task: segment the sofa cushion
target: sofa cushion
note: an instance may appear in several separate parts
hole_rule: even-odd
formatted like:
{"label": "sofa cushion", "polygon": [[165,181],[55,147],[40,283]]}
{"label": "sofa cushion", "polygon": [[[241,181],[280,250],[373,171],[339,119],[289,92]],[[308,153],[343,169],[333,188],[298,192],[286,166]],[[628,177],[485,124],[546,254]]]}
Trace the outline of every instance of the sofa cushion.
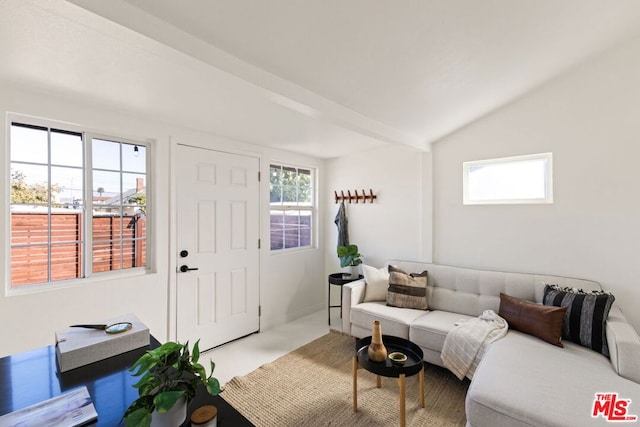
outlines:
{"label": "sofa cushion", "polygon": [[400,269],[390,265],[388,266],[389,276],[389,285],[386,299],[387,305],[395,307],[418,309],[426,310],[428,308],[427,299],[427,270],[420,273],[413,273],[409,274]]}
{"label": "sofa cushion", "polygon": [[636,402],[640,402],[640,385],[612,373],[610,362],[602,355],[570,342],[565,342],[564,348],[551,346],[532,336],[510,330],[505,337],[491,344],[480,363],[469,388],[466,399],[467,423],[475,427],[514,426],[601,426],[609,424],[601,417],[592,418],[595,393],[617,392],[620,399],[631,399],[630,414],[638,415],[639,411]]}
{"label": "sofa cushion", "polygon": [[380,320],[383,335],[392,335],[408,339],[409,337],[409,325],[418,317],[425,314],[425,310],[407,309],[400,309],[388,306],[383,302],[365,302],[352,307],[351,312],[351,323],[368,331],[371,331],[375,320]]}
{"label": "sofa cushion", "polygon": [[557,346],[562,347],[561,337],[566,307],[552,307],[539,304],[517,298],[501,293],[500,296],[500,302],[499,315],[505,319],[509,324],[510,328],[533,335],[541,339]]}
{"label": "sofa cushion", "polygon": [[523,299],[542,303],[544,283],[554,283],[564,286],[570,286],[588,290],[601,290],[601,286],[596,282],[586,280],[564,277],[482,270],[426,263],[397,260],[388,260],[385,264],[396,266],[406,271],[419,271],[428,270],[429,274],[427,292],[428,305],[430,310],[442,310],[460,313],[471,316],[479,316],[486,310],[491,309],[498,313],[500,300],[499,296],[500,292]]}
{"label": "sofa cushion", "polygon": [[389,273],[386,266],[379,269],[363,264],[362,267],[363,274],[366,284],[364,299],[364,302],[379,301],[386,301],[387,292],[389,284]]}
{"label": "sofa cushion", "polygon": [[446,336],[450,330],[454,328],[456,322],[473,318],[470,316],[462,315],[458,313],[447,312],[447,311],[436,310],[428,312],[414,320],[410,328],[409,335],[409,339],[421,347],[434,350],[441,352],[443,347]]}
{"label": "sofa cushion", "polygon": [[564,325],[562,331],[563,338],[596,351],[608,357],[609,353],[606,336],[605,323],[615,298],[612,294],[602,291],[591,291],[587,292],[579,289],[546,284],[544,291],[543,303],[547,305],[567,307],[564,317]]}

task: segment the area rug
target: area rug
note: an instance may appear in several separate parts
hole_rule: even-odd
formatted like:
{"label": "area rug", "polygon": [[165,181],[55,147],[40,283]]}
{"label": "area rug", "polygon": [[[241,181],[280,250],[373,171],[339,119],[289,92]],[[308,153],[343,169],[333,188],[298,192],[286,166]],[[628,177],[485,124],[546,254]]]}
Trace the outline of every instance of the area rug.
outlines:
{"label": "area rug", "polygon": [[[236,377],[226,384],[222,396],[257,427],[344,426],[394,426],[399,424],[399,394],[397,378],[382,378],[382,388],[376,388],[375,375],[360,368],[358,372],[358,412],[354,414],[352,403],[352,361],[356,342],[351,336],[334,331],[242,377]],[[425,373],[426,408],[420,408],[418,374],[406,379],[406,412],[407,426],[460,427],[466,426],[464,403],[469,380],[460,381],[448,370],[428,364]]]}

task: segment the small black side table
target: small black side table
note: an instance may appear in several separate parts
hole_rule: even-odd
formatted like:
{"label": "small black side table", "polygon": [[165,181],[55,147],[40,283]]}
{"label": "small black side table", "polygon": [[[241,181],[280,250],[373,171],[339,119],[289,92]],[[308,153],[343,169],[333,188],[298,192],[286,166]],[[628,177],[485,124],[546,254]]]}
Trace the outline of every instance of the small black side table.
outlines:
{"label": "small black side table", "polygon": [[[330,309],[340,307],[340,316],[342,319],[342,286],[353,281],[363,279],[363,275],[359,275],[358,279],[350,278],[350,273],[333,273],[328,276],[328,323],[330,326]],[[340,286],[340,305],[331,305],[331,285],[335,285]]]}

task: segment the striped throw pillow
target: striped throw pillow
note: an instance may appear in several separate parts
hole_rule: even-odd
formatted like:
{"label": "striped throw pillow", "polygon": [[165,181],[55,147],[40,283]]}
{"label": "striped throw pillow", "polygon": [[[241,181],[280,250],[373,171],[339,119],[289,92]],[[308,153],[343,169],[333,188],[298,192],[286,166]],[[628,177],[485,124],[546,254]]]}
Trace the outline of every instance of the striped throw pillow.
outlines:
{"label": "striped throw pillow", "polygon": [[565,314],[562,336],[563,338],[591,349],[609,357],[609,351],[606,338],[605,324],[615,297],[610,293],[602,291],[584,291],[580,289],[563,287],[552,284],[546,284],[544,289],[543,304],[557,306],[566,306],[567,310]]}
{"label": "striped throw pillow", "polygon": [[428,308],[426,292],[427,288],[427,270],[420,273],[415,273],[409,274],[398,268],[390,265],[388,268],[389,274],[389,284],[386,301],[388,306],[407,308],[421,309],[425,310]]}

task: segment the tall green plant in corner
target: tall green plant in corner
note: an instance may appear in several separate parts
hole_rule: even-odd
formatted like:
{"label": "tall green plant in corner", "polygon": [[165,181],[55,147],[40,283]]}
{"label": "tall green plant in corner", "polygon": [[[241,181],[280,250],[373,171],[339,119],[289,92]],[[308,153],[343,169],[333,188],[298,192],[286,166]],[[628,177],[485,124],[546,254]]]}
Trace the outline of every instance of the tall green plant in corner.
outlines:
{"label": "tall green plant in corner", "polygon": [[198,340],[190,353],[188,342],[184,344],[173,342],[168,342],[155,349],[149,351],[139,358],[129,370],[136,376],[143,376],[133,387],[138,388],[139,398],[130,405],[123,417],[126,427],[132,427],[136,426],[150,427],[153,412],[166,413],[181,399],[185,399],[186,403],[192,400],[199,385],[203,384],[211,395],[218,395],[221,391],[219,381],[212,376],[216,364],[211,360],[211,373],[207,375],[204,367],[198,362],[200,355]]}
{"label": "tall green plant in corner", "polygon": [[362,263],[361,254],[359,253],[358,246],[354,244],[343,246],[337,246],[337,255],[340,260],[340,264],[342,268],[349,266],[356,266]]}

